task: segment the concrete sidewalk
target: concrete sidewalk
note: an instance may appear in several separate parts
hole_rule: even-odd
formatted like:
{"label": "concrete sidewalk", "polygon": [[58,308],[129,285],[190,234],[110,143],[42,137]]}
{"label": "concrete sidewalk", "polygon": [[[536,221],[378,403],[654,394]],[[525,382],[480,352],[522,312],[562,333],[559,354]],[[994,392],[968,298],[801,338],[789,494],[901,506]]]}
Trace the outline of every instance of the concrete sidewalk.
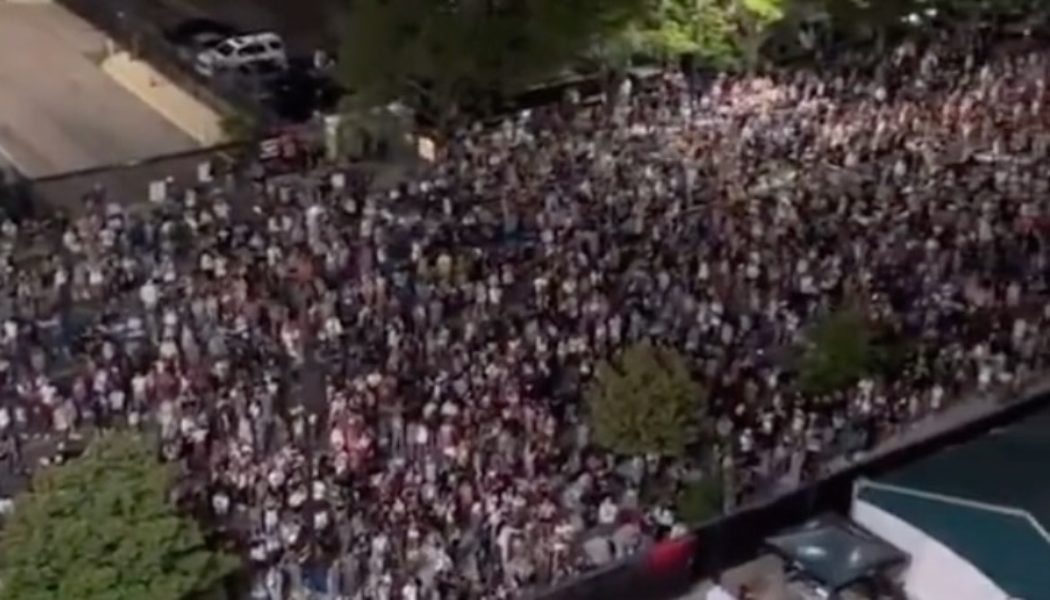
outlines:
{"label": "concrete sidewalk", "polygon": [[227,140],[221,125],[222,117],[208,106],[178,86],[143,60],[134,59],[127,51],[115,51],[102,61],[102,70],[123,87],[203,146],[212,146]]}

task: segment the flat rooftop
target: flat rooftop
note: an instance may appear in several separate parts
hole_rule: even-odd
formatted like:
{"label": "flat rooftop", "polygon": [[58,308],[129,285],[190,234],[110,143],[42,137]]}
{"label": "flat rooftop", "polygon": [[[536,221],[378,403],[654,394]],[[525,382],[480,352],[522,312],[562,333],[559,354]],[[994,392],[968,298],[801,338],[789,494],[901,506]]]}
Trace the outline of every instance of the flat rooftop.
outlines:
{"label": "flat rooftop", "polygon": [[0,118],[0,162],[9,164],[25,176],[33,178],[137,160],[142,158],[194,149],[199,147],[190,137],[114,81],[98,67],[106,49],[105,36],[58,5],[0,3]]}
{"label": "flat rooftop", "polygon": [[1050,488],[1046,478],[1046,461],[1050,451],[1050,409],[1044,409],[1028,417],[937,453],[871,481],[861,481],[857,497],[917,527],[949,547],[1013,596],[1032,600],[1050,597],[1050,572],[1046,569],[1050,556]]}

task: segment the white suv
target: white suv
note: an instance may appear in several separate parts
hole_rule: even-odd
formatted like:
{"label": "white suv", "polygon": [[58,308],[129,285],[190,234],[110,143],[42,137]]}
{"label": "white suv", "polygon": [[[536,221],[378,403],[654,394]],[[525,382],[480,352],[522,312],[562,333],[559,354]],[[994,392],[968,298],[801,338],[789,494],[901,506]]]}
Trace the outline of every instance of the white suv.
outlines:
{"label": "white suv", "polygon": [[266,32],[253,34],[231,37],[209,49],[198,54],[195,64],[196,71],[205,76],[210,77],[220,71],[234,68],[262,61],[277,63],[283,68],[288,64],[285,46],[281,38],[275,33]]}

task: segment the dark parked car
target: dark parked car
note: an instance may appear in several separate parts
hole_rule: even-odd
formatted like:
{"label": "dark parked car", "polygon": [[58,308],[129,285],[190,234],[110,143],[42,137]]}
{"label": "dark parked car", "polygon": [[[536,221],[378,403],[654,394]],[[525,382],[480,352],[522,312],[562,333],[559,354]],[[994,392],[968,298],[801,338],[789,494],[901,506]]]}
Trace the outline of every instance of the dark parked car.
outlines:
{"label": "dark parked car", "polygon": [[196,18],[183,21],[165,32],[166,39],[177,49],[179,57],[184,61],[192,63],[199,53],[212,48],[228,38],[242,34],[239,29],[229,24],[205,18]]}
{"label": "dark parked car", "polygon": [[280,119],[291,122],[300,123],[309,119],[317,112],[329,112],[336,108],[346,92],[344,88],[327,76],[319,75],[306,70],[293,68],[287,71],[280,77],[274,80],[269,86],[270,92],[265,100],[268,106]]}
{"label": "dark parked car", "polygon": [[233,84],[257,98],[264,99],[273,95],[273,86],[286,75],[284,64],[276,61],[264,60],[240,65],[222,76]]}

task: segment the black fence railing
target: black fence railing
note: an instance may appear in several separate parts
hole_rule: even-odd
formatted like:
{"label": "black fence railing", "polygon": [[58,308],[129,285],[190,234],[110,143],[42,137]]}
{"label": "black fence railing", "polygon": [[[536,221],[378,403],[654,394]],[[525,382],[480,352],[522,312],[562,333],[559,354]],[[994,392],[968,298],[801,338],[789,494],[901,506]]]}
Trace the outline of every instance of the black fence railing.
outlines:
{"label": "black fence railing", "polygon": [[177,187],[196,185],[199,181],[201,164],[207,163],[211,165],[210,172],[216,174],[226,171],[250,145],[246,143],[231,143],[205,148],[163,155],[126,163],[86,169],[22,182],[23,195],[38,217],[62,214],[76,214],[86,195],[100,189],[105,191],[106,197],[130,206],[143,203],[148,199],[150,183],[161,181],[166,181]]}

